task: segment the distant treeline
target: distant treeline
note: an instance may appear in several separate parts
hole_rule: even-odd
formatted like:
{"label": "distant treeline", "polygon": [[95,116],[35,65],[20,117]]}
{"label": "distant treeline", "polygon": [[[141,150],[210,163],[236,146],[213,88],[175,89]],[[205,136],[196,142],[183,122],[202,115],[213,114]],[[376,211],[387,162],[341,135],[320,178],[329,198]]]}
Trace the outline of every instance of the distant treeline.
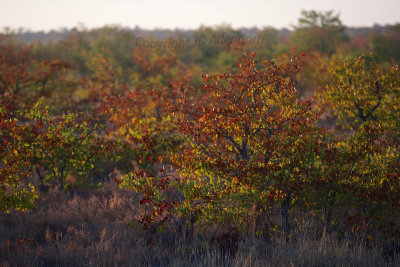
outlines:
{"label": "distant treeline", "polygon": [[[78,26],[70,29],[66,28],[62,28],[57,30],[43,31],[34,31],[22,29],[14,30],[5,30],[9,33],[13,33],[16,39],[24,43],[29,44],[37,42],[46,43],[55,43],[59,41],[68,39],[70,36],[80,32],[94,33],[108,29],[112,29],[116,31],[120,31],[129,32],[137,37],[150,37],[158,39],[176,38],[180,36],[190,37],[196,34],[199,30],[211,27],[208,27],[202,26],[197,29],[192,30],[176,29],[173,30],[169,29],[158,29],[150,30],[141,28],[137,26],[133,28],[123,27],[116,25],[110,25],[99,28],[89,29],[84,26]],[[350,37],[351,39],[355,39],[367,37],[371,34],[380,34],[386,31],[392,25],[382,25],[376,24],[371,27],[347,27],[345,31]],[[255,37],[265,29],[272,29],[278,32],[278,35],[285,37],[289,37],[294,30],[287,28],[276,29],[272,27],[268,27],[260,28],[256,27],[248,28],[244,27],[236,30],[246,37]],[[215,30],[227,28],[234,30],[228,24],[212,27]]]}
{"label": "distant treeline", "polygon": [[[276,29],[271,27],[234,29],[228,23],[212,27],[203,26],[193,30],[171,30],[163,29],[147,30],[136,27],[132,29],[115,25],[92,29],[88,29],[83,24],[73,28],[47,32],[35,32],[20,30],[5,29],[0,35],[0,45],[15,45],[30,46],[35,57],[41,60],[47,60],[60,59],[72,63],[80,76],[91,75],[90,63],[96,55],[101,55],[107,59],[116,72],[119,78],[126,82],[136,80],[131,74],[136,72],[137,66],[134,62],[135,54],[142,49],[147,49],[149,54],[153,55],[172,54],[194,73],[193,77],[200,77],[202,73],[214,73],[231,71],[236,65],[238,56],[243,53],[255,52],[259,58],[271,60],[284,55],[295,54],[306,52],[309,60],[323,61],[334,57],[353,58],[365,54],[371,54],[381,67],[386,68],[400,63],[400,23],[385,26],[375,25],[371,27],[346,27],[342,22],[338,14],[333,11],[320,12],[311,10],[302,12],[298,21],[291,29]],[[303,68],[304,78],[298,78],[300,87],[304,91],[309,91],[320,87],[324,83],[319,83],[319,77],[313,77],[322,70],[322,64],[310,63],[308,68]]]}

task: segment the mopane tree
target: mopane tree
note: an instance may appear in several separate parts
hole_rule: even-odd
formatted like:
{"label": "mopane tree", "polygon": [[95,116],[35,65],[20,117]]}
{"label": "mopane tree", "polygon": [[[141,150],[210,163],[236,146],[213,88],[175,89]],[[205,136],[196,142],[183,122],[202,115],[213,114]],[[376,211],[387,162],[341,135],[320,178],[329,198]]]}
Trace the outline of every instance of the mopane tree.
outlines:
{"label": "mopane tree", "polygon": [[72,67],[70,63],[60,60],[40,60],[36,58],[31,47],[27,46],[9,45],[0,45],[0,102],[5,103],[12,104],[15,109],[22,108],[31,108],[40,97],[45,97],[50,99],[59,107],[65,107],[64,97],[70,93],[72,88],[73,82],[67,79],[67,73]]}
{"label": "mopane tree", "polygon": [[33,153],[30,144],[35,137],[28,127],[20,124],[13,114],[12,109],[3,104],[0,108],[0,211],[8,212],[12,209],[19,210],[26,210],[34,207],[34,202],[38,197],[34,186],[27,181],[31,174],[32,168],[31,158]]}
{"label": "mopane tree", "polygon": [[313,10],[309,11],[304,11],[301,12],[302,16],[298,21],[298,25],[294,27],[294,31],[291,38],[292,44],[299,50],[304,52],[310,50],[319,52],[330,56],[335,53],[339,45],[344,42],[348,41],[348,37],[345,32],[345,28],[340,19],[338,14],[334,14],[334,11],[318,12]]}
{"label": "mopane tree", "polygon": [[[190,138],[190,143],[182,148],[183,152],[175,155],[174,162],[180,169],[181,178],[176,184],[186,198],[180,207],[181,212],[204,222],[222,222],[234,219],[242,225],[254,224],[256,228],[261,226],[257,221],[261,215],[267,214],[276,203],[280,204],[282,227],[285,232],[290,232],[289,213],[292,203],[299,202],[313,186],[319,186],[320,170],[319,155],[322,150],[320,146],[324,133],[314,125],[317,115],[311,111],[309,102],[299,101],[296,90],[296,83],[294,76],[299,69],[298,58],[294,58],[286,64],[281,66],[266,60],[264,69],[256,69],[255,53],[243,56],[237,72],[203,76],[203,100],[192,101],[184,96],[173,110],[178,119],[179,130]],[[249,222],[251,209],[255,216]]]}
{"label": "mopane tree", "polygon": [[400,61],[400,52],[399,48],[400,44],[400,23],[395,24],[387,26],[382,33],[373,33],[370,40],[373,52],[378,61],[382,62],[399,63]]}
{"label": "mopane tree", "polygon": [[101,111],[108,125],[107,132],[107,139],[115,141],[118,145],[114,151],[116,162],[116,167],[123,173],[122,177],[116,177],[115,181],[122,187],[132,189],[143,194],[140,205],[144,213],[138,215],[138,221],[145,226],[163,224],[170,216],[172,204],[166,200],[166,191],[169,187],[168,180],[163,173],[172,153],[177,150],[184,138],[177,132],[175,120],[169,113],[168,107],[175,102],[179,91],[189,87],[190,76],[177,60],[176,56],[170,51],[165,51],[158,54],[151,54],[146,48],[135,49],[133,61],[136,67],[137,71],[131,75],[132,81],[131,85],[120,81],[114,70],[105,57],[99,57],[93,62],[94,74],[87,83],[93,103],[101,103]]}
{"label": "mopane tree", "polygon": [[383,124],[395,134],[399,129],[399,117],[400,77],[398,66],[383,73],[372,57],[363,55],[353,60],[346,61],[338,59],[333,60],[328,69],[333,78],[332,82],[326,86],[325,90],[321,91],[320,95],[321,102],[330,103],[334,113],[338,119],[338,125],[351,130],[356,130],[362,125],[367,122],[376,122]]}
{"label": "mopane tree", "polygon": [[331,63],[329,70],[334,80],[322,91],[320,96],[323,103],[328,103],[337,117],[337,126],[335,132],[337,136],[337,142],[336,146],[341,152],[336,161],[343,161],[337,182],[344,186],[347,196],[341,197],[340,201],[347,201],[345,205],[348,216],[351,220],[354,228],[358,229],[362,227],[372,229],[377,226],[389,231],[390,234],[399,233],[397,222],[400,215],[397,211],[400,204],[400,184],[399,175],[400,161],[399,140],[400,112],[399,108],[400,92],[400,74],[397,66],[385,72],[381,71],[370,56],[362,56],[351,61],[336,60]]}
{"label": "mopane tree", "polygon": [[113,148],[113,143],[105,141],[104,137],[100,134],[101,126],[95,118],[87,116],[81,113],[66,112],[59,116],[53,115],[49,107],[44,104],[44,100],[40,99],[33,108],[25,112],[24,116],[26,120],[29,120],[29,126],[34,134],[29,146],[32,152],[32,156],[31,161],[35,171],[41,181],[45,182],[54,183],[62,189],[66,189],[78,186],[89,185],[93,185],[92,176],[95,165],[103,161],[105,157],[109,157],[109,153]]}
{"label": "mopane tree", "polygon": [[[182,138],[176,135],[174,119],[168,114],[168,106],[175,102],[179,91],[188,85],[190,79],[178,64],[175,56],[170,54],[162,55],[152,55],[146,50],[139,49],[135,53],[134,61],[137,65],[138,71],[135,75],[137,79],[135,84],[129,85],[121,83],[116,79],[112,68],[108,67],[107,62],[102,62],[106,67],[101,68],[99,75],[107,80],[99,80],[95,83],[100,91],[97,95],[102,95],[102,111],[107,119],[111,123],[109,135],[121,141],[121,145],[126,168],[132,168],[131,161],[136,161],[140,166],[148,171],[160,163],[160,158],[166,158],[176,147],[180,143]],[[102,88],[112,89],[106,92]],[[102,71],[107,72],[101,76]]]}

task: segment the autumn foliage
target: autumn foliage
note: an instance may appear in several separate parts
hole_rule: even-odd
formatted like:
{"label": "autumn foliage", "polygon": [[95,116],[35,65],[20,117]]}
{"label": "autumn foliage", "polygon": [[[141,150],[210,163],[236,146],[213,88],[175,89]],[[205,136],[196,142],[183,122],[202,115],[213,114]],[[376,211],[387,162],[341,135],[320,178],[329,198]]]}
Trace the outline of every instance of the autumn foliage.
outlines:
{"label": "autumn foliage", "polygon": [[[68,191],[78,187],[101,187],[99,176],[112,179],[122,188],[139,192],[141,210],[135,219],[143,228],[160,231],[171,224],[184,221],[188,233],[193,234],[194,227],[217,227],[227,225],[235,230],[263,236],[271,236],[276,232],[290,239],[297,223],[293,220],[294,214],[311,213],[322,223],[324,233],[364,232],[369,236],[376,230],[387,237],[400,235],[399,129],[400,78],[398,67],[382,71],[371,57],[364,56],[351,60],[321,58],[320,54],[313,55],[324,69],[319,72],[305,63],[305,54],[287,55],[281,59],[260,61],[254,53],[243,54],[233,72],[203,74],[200,87],[192,81],[194,70],[189,68],[177,54],[169,50],[152,53],[143,48],[135,48],[131,61],[134,66],[133,74],[125,77],[105,53],[96,54],[87,65],[89,72],[86,76],[74,73],[74,65],[61,60],[39,60],[29,47],[7,46],[0,49],[0,157],[0,211],[33,209],[39,192],[38,188],[43,185]],[[300,91],[297,78],[306,76],[318,79],[310,83],[314,86],[326,82],[325,88],[313,90],[319,96],[306,98]],[[327,128],[320,127],[324,111],[330,114],[336,123]],[[74,104],[66,103],[64,97],[75,85]],[[308,72],[299,73],[305,65]]]}
{"label": "autumn foliage", "polygon": [[0,210],[8,212],[11,209],[23,210],[34,207],[34,201],[38,198],[34,188],[31,184],[25,185],[24,180],[31,175],[31,160],[32,152],[29,146],[30,139],[34,138],[34,135],[30,133],[26,126],[18,125],[16,118],[15,120],[12,115],[6,105],[0,108],[0,127],[1,131],[0,152],[1,157],[0,182]]}
{"label": "autumn foliage", "polygon": [[282,66],[266,61],[263,69],[257,69],[254,53],[243,57],[237,73],[229,74],[203,75],[204,100],[193,103],[184,96],[179,104],[173,109],[178,115],[179,130],[192,138],[181,154],[175,155],[174,161],[179,167],[182,178],[179,187],[185,195],[184,207],[199,216],[212,220],[225,220],[229,218],[240,218],[239,222],[244,224],[249,217],[245,216],[253,206],[257,215],[265,214],[277,203],[281,203],[283,212],[287,212],[292,199],[298,197],[306,187],[309,191],[311,185],[319,178],[310,174],[313,170],[312,161],[316,157],[321,133],[315,126],[317,115],[311,111],[309,102],[298,100],[294,77],[300,67],[298,57]]}

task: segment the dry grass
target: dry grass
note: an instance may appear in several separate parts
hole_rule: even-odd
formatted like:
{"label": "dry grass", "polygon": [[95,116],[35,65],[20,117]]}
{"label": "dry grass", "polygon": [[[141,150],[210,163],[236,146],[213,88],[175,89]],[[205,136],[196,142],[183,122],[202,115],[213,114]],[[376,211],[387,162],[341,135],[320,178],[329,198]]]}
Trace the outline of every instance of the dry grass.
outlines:
{"label": "dry grass", "polygon": [[136,228],[130,224],[136,213],[137,196],[133,193],[120,190],[113,183],[108,183],[103,190],[88,189],[76,191],[73,195],[59,192],[43,194],[36,210],[24,213],[0,214],[0,266],[396,266],[400,264],[400,259],[397,255],[385,257],[383,248],[374,247],[369,248],[349,239],[339,241],[333,237],[315,238],[311,233],[314,226],[305,219],[303,228],[296,230],[296,237],[287,243],[279,239],[273,240],[240,236],[233,244],[224,244],[220,242],[209,242],[209,238],[199,234],[186,240],[173,226],[161,234],[147,232]]}

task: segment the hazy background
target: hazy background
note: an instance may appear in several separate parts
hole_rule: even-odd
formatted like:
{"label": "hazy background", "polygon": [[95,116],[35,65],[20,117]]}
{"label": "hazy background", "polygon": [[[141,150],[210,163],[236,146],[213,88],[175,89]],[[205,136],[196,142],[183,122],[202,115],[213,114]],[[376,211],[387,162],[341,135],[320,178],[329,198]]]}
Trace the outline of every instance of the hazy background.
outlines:
{"label": "hazy background", "polygon": [[9,27],[13,29],[22,28],[35,31],[57,29],[64,27],[70,28],[76,26],[80,23],[90,28],[99,27],[108,24],[116,24],[129,27],[139,26],[143,28],[152,29],[156,28],[183,29],[196,28],[201,25],[211,26],[226,23],[234,27],[272,26],[277,28],[288,27],[296,23],[301,10],[334,10],[340,12],[342,22],[348,26],[371,26],[375,24],[392,24],[399,21],[400,0],[292,0],[249,0],[245,1],[231,0],[172,0],[168,1],[162,0],[76,0],[0,0],[0,28]]}

